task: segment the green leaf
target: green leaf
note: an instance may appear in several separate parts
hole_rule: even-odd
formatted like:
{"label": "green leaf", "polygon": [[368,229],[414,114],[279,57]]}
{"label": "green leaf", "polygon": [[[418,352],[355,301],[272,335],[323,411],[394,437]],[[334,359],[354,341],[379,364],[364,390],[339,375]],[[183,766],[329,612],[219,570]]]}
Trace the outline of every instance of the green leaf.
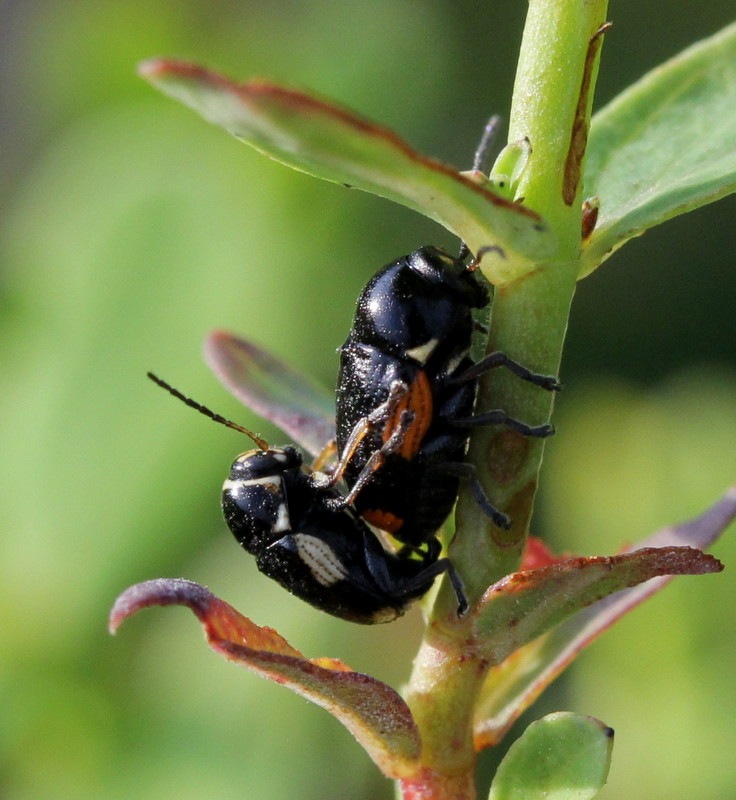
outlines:
{"label": "green leaf", "polygon": [[416,772],[421,748],[419,734],[408,706],[391,687],[367,675],[353,671],[340,660],[329,658],[307,659],[273,629],[259,626],[198,584],[182,579],[156,579],[132,586],[118,597],[110,613],[109,630],[114,634],[125,619],[140,610],[155,605],[181,605],[190,608],[202,624],[209,644],[220,655],[260,675],[287,687],[330,712],[347,727],[386,776],[400,779]]}
{"label": "green leaf", "polygon": [[714,201],[736,191],[736,24],[732,24],[715,35],[692,46],[645,76],[593,117],[586,161],[585,196],[600,198],[600,213],[595,231],[584,246],[581,277],[588,274],[627,240],[668,219]]}
{"label": "green leaf", "polygon": [[479,182],[437,161],[418,154],[396,134],[341,107],[311,95],[260,81],[238,84],[196,65],[156,58],[141,65],[140,73],[158,88],[253,147],[291,167],[323,179],[374,193],[419,211],[457,234],[475,253],[483,246],[499,245],[505,253],[490,252],[483,258],[484,273],[496,283],[506,283],[524,273],[554,251],[555,239],[536,213],[498,194],[487,180]]}
{"label": "green leaf", "polygon": [[531,724],[522,735],[511,747],[499,767],[489,795],[489,800],[587,800],[596,796],[607,780],[613,743],[613,730],[596,719],[567,712],[557,712]]}

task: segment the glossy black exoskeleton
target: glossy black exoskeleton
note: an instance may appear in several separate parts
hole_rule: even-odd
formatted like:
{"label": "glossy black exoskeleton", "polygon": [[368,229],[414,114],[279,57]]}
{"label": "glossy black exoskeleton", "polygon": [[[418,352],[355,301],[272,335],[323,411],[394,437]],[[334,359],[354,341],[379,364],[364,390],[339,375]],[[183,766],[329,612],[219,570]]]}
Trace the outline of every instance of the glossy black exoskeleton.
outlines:
{"label": "glossy black exoskeleton", "polygon": [[438,248],[427,246],[384,267],[368,282],[358,299],[354,323],[340,353],[340,367],[337,385],[337,444],[340,461],[334,476],[344,478],[350,490],[344,501],[353,504],[363,518],[415,551],[431,542],[454,505],[463,475],[471,480],[476,498],[496,524],[508,528],[510,520],[489,503],[464,458],[471,427],[499,423],[528,436],[545,437],[554,432],[550,425],[528,426],[497,410],[473,414],[478,375],[501,365],[521,378],[548,390],[560,389],[556,379],[535,374],[499,351],[474,363],[469,354],[474,326],[472,311],[487,306],[489,295],[472,268]]}
{"label": "glossy black exoskeleton", "polygon": [[294,447],[264,451],[254,450],[237,457],[223,488],[222,503],[225,519],[235,537],[255,558],[258,569],[297,596],[323,611],[354,622],[365,623],[388,622],[403,614],[409,604],[429,591],[435,577],[449,567],[448,559],[438,559],[439,547],[428,551],[422,559],[407,558],[387,552],[376,537],[351,506],[336,508],[329,502],[339,497],[336,491],[316,487],[302,467],[302,457]]}
{"label": "glossy black exoskeleton", "polygon": [[339,505],[340,496],[336,490],[316,485],[310,474],[303,469],[301,453],[294,447],[274,448],[241,426],[233,423],[183,395],[164,381],[149,373],[152,380],[178,398],[215,421],[251,436],[259,448],[240,455],[234,462],[223,487],[222,506],[226,522],[240,545],[255,557],[258,569],[295,595],[321,610],[349,621],[367,624],[391,621],[404,613],[410,603],[428,591],[437,575],[448,570],[460,600],[461,612],[466,607],[460,584],[448,560],[439,558],[439,542],[418,557],[412,558],[388,552],[351,506]]}

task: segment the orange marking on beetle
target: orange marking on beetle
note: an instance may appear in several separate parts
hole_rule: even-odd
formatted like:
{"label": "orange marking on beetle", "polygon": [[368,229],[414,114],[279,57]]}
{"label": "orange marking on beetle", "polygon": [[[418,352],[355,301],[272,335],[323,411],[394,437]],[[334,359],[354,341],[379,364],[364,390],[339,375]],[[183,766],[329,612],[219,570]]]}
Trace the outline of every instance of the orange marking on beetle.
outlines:
{"label": "orange marking on beetle", "polygon": [[401,417],[404,410],[412,413],[413,417],[411,422],[404,431],[400,445],[395,452],[406,460],[410,460],[418,453],[431,422],[433,413],[433,401],[431,389],[426,373],[419,371],[414,381],[409,385],[407,393],[399,400],[392,414],[387,420],[382,432],[382,438],[385,443],[401,423]]}
{"label": "orange marking on beetle", "polygon": [[400,530],[404,523],[403,519],[389,512],[378,509],[371,509],[363,513],[363,518],[372,525],[386,532],[393,534]]}

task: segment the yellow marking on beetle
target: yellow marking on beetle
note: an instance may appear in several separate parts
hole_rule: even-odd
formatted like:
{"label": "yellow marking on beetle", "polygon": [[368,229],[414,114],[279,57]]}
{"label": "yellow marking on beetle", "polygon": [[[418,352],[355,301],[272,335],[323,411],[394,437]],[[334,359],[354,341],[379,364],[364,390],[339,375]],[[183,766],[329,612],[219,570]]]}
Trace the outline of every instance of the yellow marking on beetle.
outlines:
{"label": "yellow marking on beetle", "polygon": [[241,454],[236,458],[236,462],[243,463],[247,461],[252,457],[256,455],[260,454],[264,451],[252,449]]}

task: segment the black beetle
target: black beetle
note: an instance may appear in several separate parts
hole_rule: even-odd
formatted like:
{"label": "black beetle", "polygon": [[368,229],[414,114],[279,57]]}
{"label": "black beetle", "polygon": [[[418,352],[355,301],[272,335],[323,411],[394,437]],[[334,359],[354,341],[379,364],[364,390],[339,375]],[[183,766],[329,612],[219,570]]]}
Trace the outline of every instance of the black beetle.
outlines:
{"label": "black beetle", "polygon": [[331,480],[344,478],[350,490],[342,502],[353,504],[363,518],[415,551],[433,540],[456,500],[462,476],[470,478],[476,498],[496,524],[507,528],[511,522],[486,499],[470,465],[464,461],[470,429],[476,425],[502,424],[526,436],[545,437],[555,432],[549,424],[531,426],[509,417],[499,409],[473,414],[478,375],[501,365],[527,381],[550,391],[561,388],[555,378],[536,374],[504,354],[496,351],[475,363],[469,356],[474,326],[472,312],[489,304],[488,290],[478,279],[472,266],[436,247],[426,246],[383,267],[369,281],[359,296],[353,324],[341,351],[336,393],[337,447],[340,460]]}
{"label": "black beetle", "polygon": [[241,546],[255,557],[258,569],[295,595],[321,610],[349,621],[367,624],[392,621],[405,612],[410,603],[428,591],[437,575],[447,571],[458,594],[461,612],[467,608],[461,586],[448,559],[440,557],[439,541],[416,558],[388,552],[351,506],[340,503],[341,497],[335,489],[319,485],[303,467],[301,454],[294,446],[274,448],[245,428],[228,420],[182,394],[160,378],[148,372],[149,378],[186,404],[217,422],[248,435],[258,447],[239,456],[233,463],[222,493],[222,508],[228,526]]}

